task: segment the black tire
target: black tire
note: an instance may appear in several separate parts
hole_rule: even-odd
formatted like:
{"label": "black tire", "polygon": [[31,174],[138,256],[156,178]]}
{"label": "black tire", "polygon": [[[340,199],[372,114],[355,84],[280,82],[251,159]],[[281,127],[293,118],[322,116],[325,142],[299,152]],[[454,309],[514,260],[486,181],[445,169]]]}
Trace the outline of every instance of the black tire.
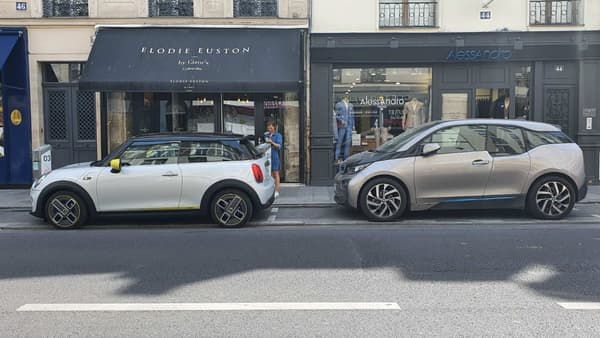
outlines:
{"label": "black tire", "polygon": [[366,184],[362,190],[359,199],[360,208],[363,213],[368,219],[373,221],[384,222],[396,220],[405,213],[408,203],[408,196],[403,186],[393,179],[387,178],[376,178]]}
{"label": "black tire", "polygon": [[211,203],[210,212],[213,222],[222,227],[229,228],[235,228],[243,226],[252,218],[254,209],[253,205],[247,194],[242,191],[235,189],[224,189],[213,195]]}
{"label": "black tire", "polygon": [[46,201],[45,206],[45,217],[46,221],[58,229],[74,229],[83,225],[87,222],[89,214],[88,211],[88,207],[79,195],[69,190],[64,190],[53,193]]}
{"label": "black tire", "polygon": [[539,219],[554,220],[558,220],[567,216],[573,208],[576,200],[575,190],[572,184],[565,178],[558,176],[546,176],[536,181],[530,188],[527,196],[526,207],[528,212],[534,217]]}

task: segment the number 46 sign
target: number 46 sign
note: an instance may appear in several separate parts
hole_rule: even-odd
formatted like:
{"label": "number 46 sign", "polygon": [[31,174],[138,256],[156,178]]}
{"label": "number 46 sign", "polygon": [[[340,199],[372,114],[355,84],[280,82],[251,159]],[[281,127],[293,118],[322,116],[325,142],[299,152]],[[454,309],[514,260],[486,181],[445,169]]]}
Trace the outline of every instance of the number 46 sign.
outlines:
{"label": "number 46 sign", "polygon": [[16,10],[19,11],[26,11],[27,9],[27,2],[16,2]]}

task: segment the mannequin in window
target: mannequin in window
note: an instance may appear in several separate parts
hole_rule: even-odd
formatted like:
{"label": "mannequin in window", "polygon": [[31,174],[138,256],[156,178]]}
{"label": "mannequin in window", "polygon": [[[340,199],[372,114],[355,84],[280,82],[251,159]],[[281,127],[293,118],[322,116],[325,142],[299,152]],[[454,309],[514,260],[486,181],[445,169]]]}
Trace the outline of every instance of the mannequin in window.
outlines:
{"label": "mannequin in window", "polygon": [[403,115],[403,128],[404,130],[412,128],[417,127],[425,122],[425,114],[424,103],[420,101],[414,96],[412,99],[404,104]]}
{"label": "mannequin in window", "polygon": [[[335,108],[337,131],[337,141],[335,153],[335,157],[336,163],[340,162],[342,159],[346,159],[349,155],[352,136],[352,132],[354,125],[354,115],[353,106],[348,97],[344,96],[340,102],[336,103]],[[342,144],[344,144],[344,153],[342,158],[340,160],[340,156]]]}
{"label": "mannequin in window", "polygon": [[510,97],[508,93],[505,93],[507,94],[501,96],[496,100],[494,102],[494,112],[493,117],[497,119],[509,119],[510,109]]}

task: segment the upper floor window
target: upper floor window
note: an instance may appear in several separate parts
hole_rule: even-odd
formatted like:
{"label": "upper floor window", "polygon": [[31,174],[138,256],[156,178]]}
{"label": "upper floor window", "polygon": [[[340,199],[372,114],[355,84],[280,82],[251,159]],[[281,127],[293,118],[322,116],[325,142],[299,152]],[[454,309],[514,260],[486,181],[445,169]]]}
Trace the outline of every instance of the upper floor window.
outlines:
{"label": "upper floor window", "polygon": [[379,0],[379,27],[434,27],[436,24],[436,11],[437,1],[433,0]]}
{"label": "upper floor window", "polygon": [[529,9],[530,25],[573,25],[581,23],[580,12],[580,0],[530,0]]}
{"label": "upper floor window", "polygon": [[193,16],[193,0],[149,0],[149,16],[152,17],[175,16]]}
{"label": "upper floor window", "polygon": [[234,8],[234,17],[278,17],[278,0],[234,0],[233,4]]}
{"label": "upper floor window", "polygon": [[45,17],[88,17],[88,0],[43,0],[43,12]]}

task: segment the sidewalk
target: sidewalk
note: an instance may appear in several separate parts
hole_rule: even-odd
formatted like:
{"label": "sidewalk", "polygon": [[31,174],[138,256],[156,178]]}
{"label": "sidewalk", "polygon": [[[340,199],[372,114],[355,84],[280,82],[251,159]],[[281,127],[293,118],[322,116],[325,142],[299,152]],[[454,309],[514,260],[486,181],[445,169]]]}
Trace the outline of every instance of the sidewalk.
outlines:
{"label": "sidewalk", "polygon": [[[280,195],[273,205],[275,207],[291,207],[314,206],[328,206],[335,205],[333,198],[334,192],[332,187],[326,187],[308,186],[292,184],[283,184],[280,190]],[[0,189],[0,209],[30,209],[30,203],[28,194],[29,190],[8,189],[4,190]],[[589,186],[587,197],[579,203],[600,203],[600,186]]]}

